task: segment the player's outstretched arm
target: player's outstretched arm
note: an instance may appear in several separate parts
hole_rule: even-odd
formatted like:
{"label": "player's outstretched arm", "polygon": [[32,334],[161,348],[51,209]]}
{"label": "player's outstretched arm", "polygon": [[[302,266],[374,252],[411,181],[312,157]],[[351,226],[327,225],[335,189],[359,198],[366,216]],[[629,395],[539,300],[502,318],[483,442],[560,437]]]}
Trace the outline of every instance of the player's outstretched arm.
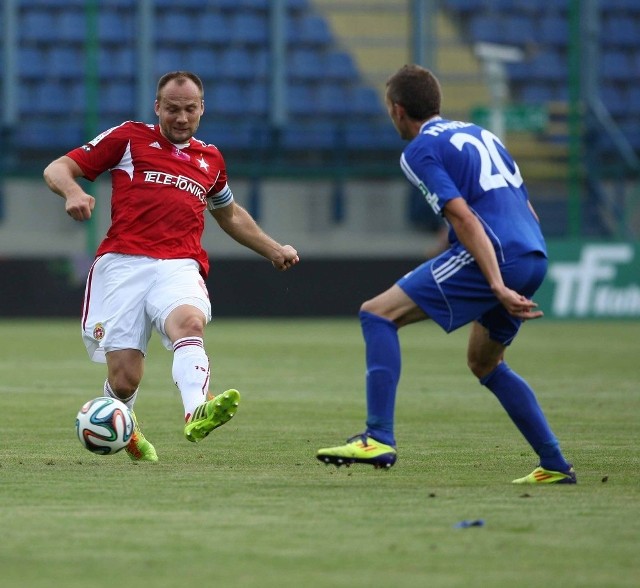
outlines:
{"label": "player's outstretched arm", "polygon": [[67,156],[63,156],[50,163],[45,169],[43,175],[46,183],[50,190],[57,194],[65,199],[65,209],[68,215],[74,219],[80,221],[89,219],[95,204],[95,199],[90,195],[85,192],[75,179],[84,175],[79,165],[74,160]]}
{"label": "player's outstretched arm", "polygon": [[211,213],[220,227],[237,242],[261,255],[270,261],[274,267],[280,271],[284,271],[298,263],[299,259],[297,252],[291,245],[281,245],[264,232],[258,225],[250,214],[243,207],[233,202],[227,206],[212,210]]}

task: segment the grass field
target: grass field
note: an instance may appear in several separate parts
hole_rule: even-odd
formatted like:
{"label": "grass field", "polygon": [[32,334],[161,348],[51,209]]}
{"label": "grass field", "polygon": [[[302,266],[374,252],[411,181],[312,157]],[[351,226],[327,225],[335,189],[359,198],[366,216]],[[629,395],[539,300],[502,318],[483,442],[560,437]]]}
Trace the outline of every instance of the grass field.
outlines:
{"label": "grass field", "polygon": [[[317,447],[336,444],[364,428],[363,345],[356,320],[224,320],[209,325],[207,339],[215,392],[236,386],[244,396],[236,418],[200,444],[188,444],[182,436],[182,405],[170,376],[171,356],[154,336],[136,412],[161,459],[158,464],[133,464],[125,454],[98,458],[82,448],[74,435],[75,414],[84,401],[100,394],[105,368],[87,360],[76,321],[0,321],[0,585],[5,588],[138,586],[145,587],[219,586],[245,588],[400,588],[492,586],[634,587],[640,585],[640,322],[553,323],[545,320],[528,324],[508,354],[509,363],[532,383],[568,458],[574,461],[579,479],[577,487],[522,487],[509,484],[535,467],[535,458],[490,393],[477,383],[465,367],[466,330],[446,336],[431,324],[414,325],[401,331],[404,356],[397,410],[399,461],[390,472],[362,466],[338,469],[320,464],[314,456]],[[483,527],[455,528],[458,521],[483,519]]]}

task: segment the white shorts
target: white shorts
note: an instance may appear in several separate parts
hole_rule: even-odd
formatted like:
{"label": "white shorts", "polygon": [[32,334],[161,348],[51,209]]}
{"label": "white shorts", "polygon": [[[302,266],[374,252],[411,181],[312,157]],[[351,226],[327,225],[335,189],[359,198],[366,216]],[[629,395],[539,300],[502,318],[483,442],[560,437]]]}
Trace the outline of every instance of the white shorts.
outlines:
{"label": "white shorts", "polygon": [[172,344],[164,329],[165,320],[176,307],[186,304],[199,308],[206,318],[207,324],[211,319],[211,306],[205,282],[199,272],[199,265],[195,260],[187,259],[163,260],[140,256],[109,253],[101,256],[95,260],[88,275],[83,306],[82,325],[82,337],[90,357],[94,361],[104,363],[106,352],[124,349],[139,349],[145,356],[153,327],[158,331],[166,348],[172,350]]}

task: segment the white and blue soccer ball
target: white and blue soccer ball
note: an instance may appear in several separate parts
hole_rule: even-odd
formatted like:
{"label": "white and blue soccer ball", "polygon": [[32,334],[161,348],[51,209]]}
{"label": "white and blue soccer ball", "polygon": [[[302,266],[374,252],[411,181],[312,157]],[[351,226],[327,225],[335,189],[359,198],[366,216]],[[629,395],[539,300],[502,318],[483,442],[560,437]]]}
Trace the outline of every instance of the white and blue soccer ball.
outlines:
{"label": "white and blue soccer ball", "polygon": [[134,430],[133,418],[128,407],[121,401],[107,397],[99,397],[85,403],[78,412],[76,420],[76,429],[78,438],[83,446],[93,453],[101,455],[108,455],[116,453],[125,448],[130,441]]}

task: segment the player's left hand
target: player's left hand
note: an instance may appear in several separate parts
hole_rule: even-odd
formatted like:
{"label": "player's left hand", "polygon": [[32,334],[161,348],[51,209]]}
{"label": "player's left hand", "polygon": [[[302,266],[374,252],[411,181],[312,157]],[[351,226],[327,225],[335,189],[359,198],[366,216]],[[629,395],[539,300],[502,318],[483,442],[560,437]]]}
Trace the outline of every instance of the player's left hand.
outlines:
{"label": "player's left hand", "polygon": [[515,291],[505,287],[497,296],[503,305],[511,315],[524,321],[542,317],[545,314],[540,310],[535,310],[538,304]]}
{"label": "player's left hand", "polygon": [[282,248],[280,257],[278,259],[274,259],[272,262],[273,267],[280,271],[285,271],[295,265],[299,262],[299,257],[297,252],[292,246],[288,245],[284,245]]}

